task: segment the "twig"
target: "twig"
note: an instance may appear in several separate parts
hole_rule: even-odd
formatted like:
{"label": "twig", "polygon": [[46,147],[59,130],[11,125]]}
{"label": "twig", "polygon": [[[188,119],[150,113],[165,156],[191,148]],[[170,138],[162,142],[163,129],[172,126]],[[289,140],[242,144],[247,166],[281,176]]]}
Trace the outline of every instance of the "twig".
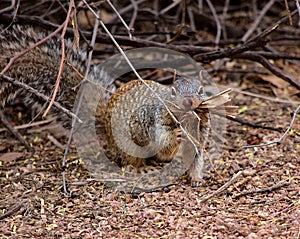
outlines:
{"label": "twig", "polygon": [[47,137],[54,145],[62,150],[66,149],[65,148],[64,145],[61,144],[55,137],[51,135],[47,135]]}
{"label": "twig", "polygon": [[226,118],[232,121],[234,121],[240,123],[241,125],[245,125],[249,126],[253,128],[259,128],[271,130],[281,132],[282,130],[278,128],[275,128],[270,126],[266,126],[259,124],[254,123],[246,121],[240,118],[236,117],[226,116]]}
{"label": "twig", "polygon": [[243,42],[247,41],[250,36],[255,30],[265,15],[266,13],[272,6],[277,0],[270,0],[264,7],[260,13],[258,17],[256,17],[254,23],[252,25],[242,38],[242,42]]}
{"label": "twig", "polygon": [[[51,118],[44,120],[30,123],[26,124],[19,125],[14,127],[16,130],[29,128],[30,127],[40,126],[41,125],[46,124],[54,120],[56,118]],[[0,133],[7,130],[6,128],[0,128]]]}
{"label": "twig", "polygon": [[62,52],[60,64],[56,82],[55,85],[52,97],[48,106],[43,115],[44,118],[49,112],[54,102],[58,92],[60,83],[61,76],[63,69],[65,57],[65,41],[64,37],[67,30],[68,25],[73,6],[73,0],[70,0],[69,8],[68,10],[66,19],[63,25],[63,30],[61,36],[61,48]]}
{"label": "twig", "polygon": [[166,8],[162,9],[159,13],[159,15],[163,15],[176,6],[182,1],[180,0],[174,0],[172,4],[168,5]]}
{"label": "twig", "polygon": [[229,187],[236,182],[239,177],[243,174],[243,171],[240,171],[234,175],[230,180],[231,181],[229,181],[222,186],[211,194],[207,196],[200,200],[200,203],[204,203],[205,202],[211,198],[221,193],[227,189]]}
{"label": "twig", "polygon": [[292,27],[292,24],[293,26],[292,19],[289,7],[288,2],[289,1],[285,0],[285,5],[287,12],[288,17],[289,15],[289,23]]}
{"label": "twig", "polygon": [[[197,46],[187,45],[170,45],[163,43],[137,38],[130,39],[129,37],[116,35],[114,37],[119,43],[127,46],[142,47],[160,47],[169,49],[182,52],[191,55],[202,53],[209,52],[214,48]],[[38,25],[43,27],[52,29],[58,27],[59,25],[49,22],[37,17],[24,15],[16,15],[16,21],[21,22],[30,23],[34,23]],[[101,33],[97,33],[97,42],[111,44],[111,38],[107,34]],[[8,14],[0,15],[0,20],[5,21],[10,21],[12,16]],[[81,34],[85,35],[88,39],[93,35],[88,31],[81,31]],[[73,28],[68,28],[68,33],[73,34],[74,32]]]}
{"label": "twig", "polygon": [[235,58],[245,59],[253,61],[258,62],[275,75],[284,80],[288,82],[295,87],[300,90],[300,82],[299,82],[292,77],[287,74],[286,74],[283,72],[278,68],[273,65],[264,57],[260,55],[253,52],[243,52],[245,53],[238,54],[232,57]]}
{"label": "twig", "polygon": [[259,98],[270,101],[275,102],[290,104],[300,104],[300,101],[287,100],[273,97],[270,97],[263,95],[250,92],[238,89],[239,88],[233,88],[233,91],[238,93],[254,97]]}
{"label": "twig", "polygon": [[[114,39],[119,43],[127,46],[142,47],[160,47],[169,49],[185,53],[195,57],[194,59],[201,62],[207,62],[226,57],[231,57],[232,52],[231,51],[235,54],[241,53],[259,46],[254,44],[244,49],[245,43],[241,46],[238,46],[234,48],[218,51],[212,53],[213,48],[209,47],[205,47],[188,45],[176,45],[161,43],[143,39],[135,38],[131,39],[125,36],[114,36]],[[22,15],[17,15],[16,20],[20,22],[34,23],[48,28],[55,28],[59,26],[52,23],[44,20],[40,18],[30,16]],[[247,44],[255,42],[259,38],[265,37],[273,31],[281,24],[289,20],[287,16],[281,19],[261,33],[247,41]],[[97,33],[97,41],[104,43],[111,44],[111,38],[106,34]],[[11,19],[11,15],[7,14],[0,15],[0,19],[8,21]],[[82,31],[81,33],[90,38],[91,37],[91,33],[87,31]],[[290,14],[293,16],[298,13],[296,9]],[[69,28],[67,32],[73,33],[73,29]],[[198,57],[197,54],[201,53]]]}
{"label": "twig", "polygon": [[204,13],[203,12],[203,0],[198,0],[198,9],[200,14]]}
{"label": "twig", "polygon": [[136,1],[135,0],[131,0],[131,3],[133,7],[133,12],[130,23],[129,22],[129,27],[130,31],[133,31],[134,29],[134,24],[137,17],[138,9],[138,5]]}
{"label": "twig", "polygon": [[225,0],[225,2],[223,10],[221,22],[222,24],[223,36],[224,40],[227,40],[227,35],[226,24],[225,20],[226,21],[228,9],[229,8],[230,0]]}
{"label": "twig", "polygon": [[0,76],[3,76],[6,72],[12,65],[15,61],[33,49],[43,44],[50,39],[54,37],[57,33],[61,31],[63,27],[63,25],[60,25],[56,30],[46,37],[28,48],[18,54],[10,59],[9,63],[6,65],[4,69],[0,72]]}
{"label": "twig", "polygon": [[20,202],[22,203],[19,203],[13,207],[5,213],[4,214],[0,214],[0,220],[4,219],[5,218],[18,211],[24,204],[24,202]]}
{"label": "twig", "polygon": [[220,22],[215,9],[213,5],[210,0],[206,0],[207,3],[211,11],[216,23],[217,28],[217,32],[216,36],[215,41],[216,48],[218,48],[220,40],[222,27],[221,28],[221,24]]}
{"label": "twig", "polygon": [[247,148],[260,147],[266,146],[274,144],[281,144],[282,142],[285,138],[291,129],[292,129],[296,116],[300,109],[300,105],[299,105],[296,110],[292,113],[292,119],[289,125],[289,126],[282,136],[280,138],[273,141],[270,141],[270,142],[257,145],[249,145],[243,146],[243,148]]}
{"label": "twig", "polygon": [[0,10],[0,14],[4,14],[3,13],[11,10],[14,9],[15,5],[16,7],[16,0],[11,0],[11,5],[7,7]]}
{"label": "twig", "polygon": [[260,55],[268,59],[274,59],[272,60],[279,59],[283,59],[296,60],[300,60],[300,55],[298,54],[290,54],[278,52],[269,52],[259,51],[253,52],[249,51],[248,53],[255,53]]}
{"label": "twig", "polygon": [[[287,21],[289,17],[284,17],[278,21],[273,25],[266,29],[261,33],[257,35],[241,45],[231,49],[225,49],[221,51],[206,52],[192,56],[197,61],[205,62],[209,62],[218,59],[227,57],[231,58],[235,58],[235,56],[240,55],[245,52],[255,48],[260,47],[266,44],[268,40],[265,40],[266,36],[268,36],[269,35],[279,27],[279,25]],[[297,12],[296,10],[291,13],[291,16],[295,15]]]}
{"label": "twig", "polygon": [[[110,0],[106,0],[106,1],[110,6],[116,14],[118,18],[119,18],[123,25],[126,29],[128,33],[129,37],[129,39],[132,39],[132,35],[131,33],[132,29],[129,27],[120,14],[111,2]],[[86,4],[89,4],[84,0],[82,1]]]}
{"label": "twig", "polygon": [[28,151],[33,152],[35,151],[22,136],[8,121],[0,107],[0,120],[3,124],[17,139],[25,146]]}
{"label": "twig", "polygon": [[[119,15],[122,15],[133,9],[135,7],[131,4],[123,8],[118,11]],[[118,18],[121,19],[116,15],[114,16],[106,22],[108,23],[106,24],[110,24],[115,23],[115,22]],[[139,0],[135,2],[136,4],[137,5],[138,5],[144,2],[149,1],[147,0]]]}
{"label": "twig", "polygon": [[[266,29],[261,33],[257,35],[252,38],[251,38],[246,42],[251,42],[256,41],[256,40],[266,36],[268,35],[275,30],[282,24],[288,21],[289,20],[289,16],[286,16],[284,17],[279,20],[274,24],[268,28]],[[298,10],[294,10],[290,15],[291,17],[295,15],[296,15],[297,11]]]}
{"label": "twig", "polygon": [[234,58],[235,56],[245,52],[249,50],[254,49],[258,47],[260,47],[264,45],[269,41],[261,39],[260,41],[250,42],[245,43],[238,46],[234,48],[228,49],[218,50],[202,53],[193,56],[193,58],[197,61],[204,62],[208,62],[222,58]]}
{"label": "twig", "polygon": [[[21,87],[26,90],[32,93],[38,97],[46,101],[46,102],[50,100],[50,97],[47,96],[41,93],[35,89],[28,85],[22,82],[16,80],[12,78],[5,75],[2,75],[2,79],[7,81],[19,87]],[[55,107],[62,111],[66,114],[72,117],[74,117],[81,122],[82,122],[76,115],[69,110],[65,108],[59,103],[55,101],[54,100],[53,104]]]}
{"label": "twig", "polygon": [[[11,0],[12,4],[11,2],[11,6],[8,7],[1,10],[0,11],[0,15],[7,11],[9,11],[13,9],[14,9],[14,11],[12,19],[10,23],[3,31],[6,31],[14,22],[18,12],[20,5],[20,1],[22,0],[18,0],[16,5],[15,0]],[[0,32],[1,35],[3,33],[1,32]]]}
{"label": "twig", "polygon": [[182,34],[182,32],[184,28],[186,25],[186,10],[187,12],[186,4],[186,0],[182,0],[182,12],[181,10],[182,14],[181,21],[180,25],[179,25],[176,27],[177,29],[175,36],[168,40],[167,43],[168,44],[170,44],[179,38]]}
{"label": "twig", "polygon": [[282,187],[288,186],[291,183],[289,182],[282,182],[284,183],[279,183],[275,185],[272,186],[259,189],[255,189],[246,191],[239,193],[236,194],[231,197],[235,199],[237,198],[251,194],[262,193],[269,192],[273,191]]}
{"label": "twig", "polygon": [[296,2],[297,11],[299,16],[298,25],[299,27],[300,25],[300,5],[299,0],[295,0]]}
{"label": "twig", "polygon": [[[65,149],[62,163],[62,167],[63,171],[62,170],[63,189],[65,194],[66,193],[68,196],[70,193],[67,188],[66,175],[65,169],[66,167],[66,161],[72,140],[74,132],[75,125],[75,121],[76,120],[72,121],[72,125],[67,144]],[[99,21],[100,20],[96,19],[93,31],[93,33],[90,45],[92,50],[90,51],[89,51],[84,80],[85,79],[89,78],[88,77],[89,72],[95,43],[97,34],[97,31],[99,27]],[[84,96],[84,89],[86,88],[83,88],[83,90],[78,101],[77,107],[75,110],[75,114],[78,115],[81,105],[83,94]]]}

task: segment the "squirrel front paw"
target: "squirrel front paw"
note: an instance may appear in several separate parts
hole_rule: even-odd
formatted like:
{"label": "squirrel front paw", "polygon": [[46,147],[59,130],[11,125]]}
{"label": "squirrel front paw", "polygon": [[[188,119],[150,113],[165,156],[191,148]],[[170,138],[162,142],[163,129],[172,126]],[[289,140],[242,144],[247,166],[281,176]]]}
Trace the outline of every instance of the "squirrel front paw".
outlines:
{"label": "squirrel front paw", "polygon": [[200,187],[204,185],[205,181],[204,179],[200,178],[198,179],[191,179],[191,187]]}
{"label": "squirrel front paw", "polygon": [[189,174],[191,182],[191,186],[194,187],[199,187],[203,185],[204,184],[203,175],[203,169],[204,165],[203,154],[201,153],[200,155],[196,155],[195,159],[189,170]]}

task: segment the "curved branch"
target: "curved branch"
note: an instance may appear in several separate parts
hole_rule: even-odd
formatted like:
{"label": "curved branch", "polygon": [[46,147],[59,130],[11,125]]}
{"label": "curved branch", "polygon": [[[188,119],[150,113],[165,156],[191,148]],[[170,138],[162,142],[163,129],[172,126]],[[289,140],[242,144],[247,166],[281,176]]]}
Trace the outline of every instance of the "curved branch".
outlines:
{"label": "curved branch", "polygon": [[295,79],[289,75],[287,74],[286,74],[278,68],[271,64],[266,58],[259,54],[252,52],[244,52],[246,53],[242,53],[235,56],[232,58],[240,59],[244,59],[253,61],[258,62],[267,69],[275,75],[288,82],[295,87],[300,90],[300,82]]}

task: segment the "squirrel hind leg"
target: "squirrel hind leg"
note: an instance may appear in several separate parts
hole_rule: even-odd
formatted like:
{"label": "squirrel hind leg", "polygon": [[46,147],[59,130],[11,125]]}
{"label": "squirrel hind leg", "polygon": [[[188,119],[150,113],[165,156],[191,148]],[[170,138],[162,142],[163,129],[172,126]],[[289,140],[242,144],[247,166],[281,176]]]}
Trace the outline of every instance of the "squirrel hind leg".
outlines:
{"label": "squirrel hind leg", "polygon": [[202,151],[201,149],[199,154],[195,156],[195,159],[189,170],[189,174],[191,182],[191,186],[194,187],[199,187],[203,185],[204,184],[203,175],[204,162],[203,155],[203,149]]}

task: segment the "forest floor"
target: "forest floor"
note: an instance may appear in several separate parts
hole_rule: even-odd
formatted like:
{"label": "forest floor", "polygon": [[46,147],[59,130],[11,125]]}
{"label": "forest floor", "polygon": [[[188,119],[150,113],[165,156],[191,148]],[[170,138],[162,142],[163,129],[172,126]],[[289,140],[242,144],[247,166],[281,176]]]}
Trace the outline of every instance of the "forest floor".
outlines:
{"label": "forest floor", "polygon": [[[77,154],[74,144],[67,159],[66,174],[70,195],[63,193],[62,168],[63,149],[68,138],[49,124],[42,124],[18,130],[36,152],[31,154],[0,122],[0,238],[171,238],[235,239],[240,238],[287,238],[300,239],[300,111],[296,117],[293,126],[282,143],[261,147],[244,148],[243,145],[255,145],[269,142],[280,138],[289,126],[292,119],[291,114],[300,104],[300,93],[287,79],[289,74],[299,85],[300,79],[299,16],[295,5],[297,1],[213,1],[220,21],[216,20],[211,8],[204,4],[203,10],[200,3],[209,1],[181,1],[113,1],[123,17],[135,30],[133,39],[127,36],[129,31],[120,22],[111,7],[101,3],[109,1],[93,1],[92,9],[101,9],[101,16],[124,50],[138,47],[161,46],[167,49],[171,46],[184,54],[188,54],[210,71],[211,75],[215,74],[213,81],[224,88],[232,88],[232,105],[238,106],[238,117],[242,122],[227,120],[226,142],[221,155],[215,162],[215,168],[205,178],[204,184],[197,188],[191,187],[188,176],[184,175],[171,186],[153,192],[137,193],[121,193],[105,186],[91,175]],[[9,8],[9,1],[3,1],[6,11],[10,11],[11,18],[1,12],[0,17],[1,23],[24,22],[53,31],[66,22],[68,7],[72,1],[15,1],[17,6]],[[12,125],[21,126],[30,122],[31,116],[26,106],[16,105],[6,107],[4,112]],[[102,29],[94,51],[99,62],[119,52]],[[274,26],[288,12],[284,3],[289,4],[293,13],[292,26],[286,21]],[[94,23],[87,19],[85,28],[92,32]],[[79,37],[74,19],[70,18],[70,26]],[[222,35],[217,23],[222,24]],[[89,39],[92,34],[82,35]],[[81,12],[83,18],[87,12]]]}
{"label": "forest floor", "polygon": [[[298,115],[292,129],[280,145],[250,148],[243,148],[241,146],[265,143],[279,138],[291,122],[291,113],[298,105],[280,101],[286,101],[275,97],[267,100],[260,97],[261,89],[272,89],[272,84],[263,81],[254,96],[245,95],[242,91],[232,93],[233,103],[239,106],[239,118],[252,123],[270,126],[281,131],[250,127],[233,121],[228,121],[226,146],[218,162],[218,169],[210,173],[203,186],[198,188],[191,187],[186,176],[178,180],[175,185],[155,192],[137,194],[121,193],[105,187],[91,176],[73,148],[67,162],[67,179],[72,196],[66,196],[62,191],[61,167],[62,151],[53,139],[54,137],[64,145],[66,139],[38,126],[20,131],[35,149],[35,154],[28,153],[20,143],[8,132],[0,130],[0,238],[173,238],[300,238],[300,123]],[[18,114],[10,115],[14,110],[7,108],[6,113],[21,125],[26,115],[20,106]],[[243,82],[244,89],[249,88],[249,82]],[[221,186],[226,187],[221,192],[214,194]],[[238,88],[232,84],[233,89]],[[231,184],[226,186],[227,181]]]}

